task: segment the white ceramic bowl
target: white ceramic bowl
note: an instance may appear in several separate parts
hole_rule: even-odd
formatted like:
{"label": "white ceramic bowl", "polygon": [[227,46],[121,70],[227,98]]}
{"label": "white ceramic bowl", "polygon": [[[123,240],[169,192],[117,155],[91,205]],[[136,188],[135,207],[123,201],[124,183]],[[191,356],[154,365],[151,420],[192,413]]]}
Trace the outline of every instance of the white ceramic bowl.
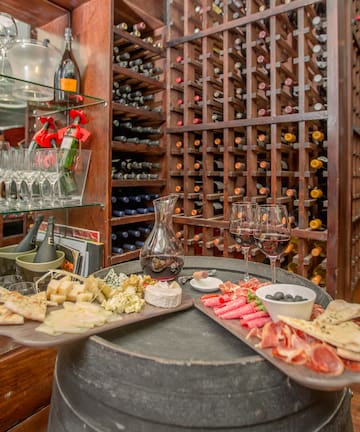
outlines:
{"label": "white ceramic bowl", "polygon": [[[300,285],[288,284],[272,284],[259,288],[256,292],[256,294],[263,304],[274,322],[278,321],[278,315],[282,315],[307,320],[309,320],[311,315],[316,296],[316,292],[309,288]],[[277,292],[280,292],[294,296],[298,295],[307,300],[293,302],[287,301],[270,299],[265,296],[269,295],[273,295]]]}

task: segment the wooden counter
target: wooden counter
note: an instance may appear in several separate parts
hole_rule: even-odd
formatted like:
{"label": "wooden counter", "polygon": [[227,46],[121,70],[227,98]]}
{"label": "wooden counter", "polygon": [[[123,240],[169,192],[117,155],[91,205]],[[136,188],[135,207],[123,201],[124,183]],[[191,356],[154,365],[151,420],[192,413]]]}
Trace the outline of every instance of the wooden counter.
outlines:
{"label": "wooden counter", "polygon": [[11,339],[0,337],[0,432],[46,432],[48,415],[48,411],[51,393],[54,367],[57,351],[56,349],[30,349],[14,343]]}

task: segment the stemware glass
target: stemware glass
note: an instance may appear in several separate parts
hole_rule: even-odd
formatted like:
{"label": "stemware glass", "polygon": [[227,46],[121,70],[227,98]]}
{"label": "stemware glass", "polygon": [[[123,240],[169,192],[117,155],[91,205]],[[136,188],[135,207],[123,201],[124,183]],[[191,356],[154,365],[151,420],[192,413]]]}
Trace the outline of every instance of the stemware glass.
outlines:
{"label": "stemware glass", "polygon": [[[52,149],[44,149],[46,148],[36,150],[37,160],[40,165],[41,174],[40,181],[42,196],[43,200],[45,198],[52,207],[55,203],[55,198],[56,194],[55,187],[59,179],[59,156],[58,149],[50,148]],[[47,194],[46,189],[46,182],[49,187],[49,194]]]}
{"label": "stemware glass", "polygon": [[245,267],[244,280],[249,280],[248,259],[250,250],[254,243],[254,232],[256,219],[256,211],[257,205],[256,203],[234,202],[232,206],[230,218],[230,232],[233,236],[235,240],[241,247],[245,262]]}
{"label": "stemware glass", "polygon": [[[7,58],[7,51],[12,47],[16,40],[18,33],[16,22],[12,16],[4,12],[0,12],[0,55],[1,59],[0,66],[0,74],[3,75],[9,72],[9,64]],[[11,81],[4,77],[5,76],[0,76],[0,89],[1,95],[5,95],[11,94],[11,89],[12,85]]]}
{"label": "stemware glass", "polygon": [[12,170],[13,179],[16,185],[16,208],[25,208],[29,204],[30,196],[25,180],[26,180],[25,168],[26,154],[26,149],[20,148],[12,149]]}
{"label": "stemware glass", "polygon": [[256,212],[256,225],[254,235],[255,243],[264,254],[270,259],[272,278],[272,283],[276,283],[276,261],[285,249],[290,239],[290,227],[288,213],[285,205],[270,204],[272,205],[258,205]]}

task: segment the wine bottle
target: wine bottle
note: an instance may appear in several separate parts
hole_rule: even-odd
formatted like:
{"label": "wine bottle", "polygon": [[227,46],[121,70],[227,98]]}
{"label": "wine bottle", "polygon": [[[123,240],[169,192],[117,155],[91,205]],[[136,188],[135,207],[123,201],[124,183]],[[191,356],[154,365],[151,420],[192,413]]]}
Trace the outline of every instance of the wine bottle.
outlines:
{"label": "wine bottle", "polygon": [[118,254],[122,254],[124,253],[124,249],[120,247],[114,247],[114,245],[112,248],[112,252]]}
{"label": "wine bottle", "polygon": [[312,141],[316,144],[319,145],[324,141],[325,137],[324,133],[322,131],[316,130],[317,131],[313,131],[311,134]]}
{"label": "wine bottle", "polygon": [[263,148],[266,147],[266,143],[267,145],[270,141],[270,139],[268,135],[264,133],[259,133],[256,140],[258,145]]}
{"label": "wine bottle", "polygon": [[322,257],[326,256],[326,243],[324,242],[318,241],[317,243],[316,241],[311,251],[311,255],[315,257]]}
{"label": "wine bottle", "polygon": [[56,247],[54,241],[54,231],[55,219],[52,215],[48,219],[48,224],[46,233],[44,238],[34,258],[34,263],[41,263],[46,262],[53,261],[57,259]]}
{"label": "wine bottle", "polygon": [[284,251],[284,255],[292,253],[298,253],[298,238],[294,237],[292,237],[289,242],[285,250]]}
{"label": "wine bottle", "polygon": [[191,211],[191,215],[194,216],[198,215],[202,213],[202,209],[203,205],[202,201],[194,201],[194,207]]}
{"label": "wine bottle", "polygon": [[283,141],[286,143],[295,143],[297,138],[295,134],[291,132],[285,132],[283,136]]}
{"label": "wine bottle", "polygon": [[122,247],[124,250],[125,251],[133,251],[137,249],[136,245],[134,244],[128,243],[124,243],[123,242]]}
{"label": "wine bottle", "polygon": [[36,218],[34,223],[30,229],[27,234],[21,241],[19,244],[17,244],[13,251],[14,252],[25,252],[34,249],[36,245],[36,239],[38,230],[41,223],[43,219],[43,215],[38,215]]}
{"label": "wine bottle", "polygon": [[202,167],[202,162],[200,161],[196,161],[193,166],[194,169],[196,170],[200,170]]}
{"label": "wine bottle", "polygon": [[73,193],[77,190],[77,186],[73,171],[74,159],[75,161],[77,151],[80,147],[80,141],[82,134],[80,127],[80,124],[87,124],[87,118],[82,110],[71,110],[69,115],[73,119],[73,123],[67,128],[60,145],[61,161],[63,169],[63,172],[60,178],[60,182],[62,190],[67,196]]}
{"label": "wine bottle", "polygon": [[322,231],[326,229],[323,225],[322,220],[318,218],[314,218],[309,222],[309,226],[311,230],[315,230]]}
{"label": "wine bottle", "polygon": [[316,158],[311,160],[310,163],[311,168],[316,169],[326,169],[328,160],[326,156],[320,156]]}
{"label": "wine bottle", "polygon": [[80,71],[73,55],[71,44],[72,40],[72,33],[71,28],[67,27],[65,29],[65,47],[61,61],[55,73],[54,79],[55,97],[55,101],[58,103],[65,103],[69,102],[71,94],[67,92],[80,93]]}
{"label": "wine bottle", "polygon": [[287,269],[289,272],[296,273],[298,272],[298,264],[292,261],[288,264]]}
{"label": "wine bottle", "polygon": [[322,198],[324,194],[322,190],[320,188],[316,187],[314,188],[310,191],[310,194],[311,198],[316,199]]}
{"label": "wine bottle", "polygon": [[234,191],[234,195],[238,196],[242,196],[245,195],[245,188],[241,187],[235,187],[233,193]]}
{"label": "wine bottle", "polygon": [[128,235],[132,237],[139,238],[141,237],[141,231],[137,229],[129,229],[128,231]]}
{"label": "wine bottle", "polygon": [[322,285],[322,286],[326,285],[326,258],[324,261],[314,268],[311,279],[311,281],[317,285]]}
{"label": "wine bottle", "polygon": [[41,116],[40,119],[40,123],[43,125],[41,129],[35,133],[28,147],[29,151],[33,150],[42,146],[43,140],[42,138],[49,134],[49,129],[55,129],[54,120],[51,116],[47,117]]}
{"label": "wine bottle", "polygon": [[266,186],[261,185],[263,184],[257,183],[256,185],[256,189],[257,188],[260,195],[269,195],[270,193],[270,189]]}
{"label": "wine bottle", "polygon": [[118,231],[116,232],[111,234],[111,239],[114,241],[121,239],[128,238],[129,236],[128,232],[126,231]]}
{"label": "wine bottle", "polygon": [[214,215],[218,215],[222,213],[223,211],[223,204],[220,202],[213,202],[212,207],[213,205],[213,211]]}
{"label": "wine bottle", "polygon": [[179,239],[183,238],[184,236],[184,232],[183,230],[179,230],[181,231],[177,231],[175,234],[175,237]]}

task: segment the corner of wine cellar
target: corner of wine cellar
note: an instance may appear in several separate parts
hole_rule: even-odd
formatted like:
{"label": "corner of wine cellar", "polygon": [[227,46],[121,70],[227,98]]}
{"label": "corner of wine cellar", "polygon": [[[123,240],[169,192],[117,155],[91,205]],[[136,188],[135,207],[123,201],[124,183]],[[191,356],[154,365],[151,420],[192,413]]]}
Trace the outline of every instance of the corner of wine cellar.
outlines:
{"label": "corner of wine cellar", "polygon": [[[169,191],[179,193],[179,203],[174,219],[186,253],[241,258],[241,253],[228,231],[229,214],[232,201],[286,204],[292,223],[292,239],[281,260],[281,267],[310,279],[334,296],[351,297],[350,274],[352,290],[359,276],[350,262],[351,243],[349,224],[352,203],[351,192],[350,155],[355,152],[352,146],[350,104],[352,91],[349,84],[351,41],[350,22],[351,10],[348,2],[343,8],[337,1],[265,1],[259,0],[223,2],[190,0],[186,1],[172,0],[168,2],[167,41],[167,142],[169,149]],[[251,254],[251,260],[264,261],[263,255],[255,249]]]}

